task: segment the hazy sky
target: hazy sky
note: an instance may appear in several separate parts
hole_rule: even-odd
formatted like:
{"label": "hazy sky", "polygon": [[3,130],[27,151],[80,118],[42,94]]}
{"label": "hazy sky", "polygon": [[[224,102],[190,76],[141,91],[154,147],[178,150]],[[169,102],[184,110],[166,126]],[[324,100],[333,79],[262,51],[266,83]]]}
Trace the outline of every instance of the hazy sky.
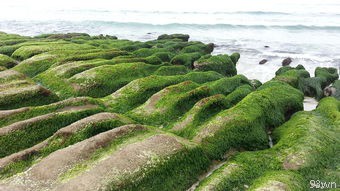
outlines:
{"label": "hazy sky", "polygon": [[320,12],[339,12],[338,6],[333,6],[329,4],[339,4],[339,0],[211,0],[207,1],[191,0],[169,0],[165,1],[157,0],[121,0],[117,1],[111,0],[9,0],[1,2],[0,10],[8,9],[11,7],[23,7],[32,10],[47,9],[51,10],[62,9],[70,10],[79,9],[89,9],[112,10],[133,10],[156,11],[251,11],[255,10],[276,11],[319,11],[317,10],[308,10],[308,6],[310,5],[315,8],[315,4],[320,4],[319,9]]}

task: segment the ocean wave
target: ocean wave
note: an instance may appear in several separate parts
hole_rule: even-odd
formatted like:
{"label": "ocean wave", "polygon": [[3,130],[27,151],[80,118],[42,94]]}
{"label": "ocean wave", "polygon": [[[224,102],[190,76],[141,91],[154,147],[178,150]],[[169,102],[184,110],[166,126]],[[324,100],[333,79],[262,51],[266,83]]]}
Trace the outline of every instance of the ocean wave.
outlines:
{"label": "ocean wave", "polygon": [[[167,11],[147,11],[129,10],[122,10],[118,12],[125,13],[133,13],[152,14],[228,14],[226,15],[233,14],[242,14],[261,15],[289,15],[294,13],[282,12],[264,11],[237,11],[233,12],[219,11],[212,11],[214,12],[208,11]],[[104,12],[108,12],[110,10],[103,10]]]}
{"label": "ocean wave", "polygon": [[185,14],[202,15],[255,15],[253,16],[259,15],[269,16],[271,15],[276,16],[299,15],[307,15],[311,16],[315,15],[332,16],[340,16],[340,14],[338,13],[319,12],[307,13],[286,12],[274,11],[154,11],[132,10],[119,10],[99,9],[101,10],[93,9],[61,9],[56,11],[61,12],[81,12],[92,13],[90,12],[97,13],[111,13],[132,14],[156,14],[160,15],[167,14],[181,15],[182,14],[187,15]]}
{"label": "ocean wave", "polygon": [[105,21],[97,20],[75,21],[61,21],[57,20],[41,21],[23,21],[10,20],[6,21],[0,21],[0,25],[5,26],[11,25],[16,26],[33,24],[38,26],[41,25],[52,25],[50,24],[61,26],[73,26],[71,25],[80,26],[98,26],[119,27],[134,28],[138,27],[151,28],[159,28],[164,29],[168,28],[191,29],[197,29],[201,30],[210,29],[215,29],[219,30],[228,29],[232,30],[243,29],[248,29],[261,30],[270,29],[293,30],[318,30],[334,32],[340,32],[340,26],[333,26],[327,25],[329,26],[307,25],[239,25],[223,23],[211,24],[199,24],[177,23],[171,23],[159,24],[139,22],[127,22]]}
{"label": "ocean wave", "polygon": [[319,30],[336,31],[340,31],[340,26],[327,26],[305,25],[242,25],[226,24],[222,23],[218,24],[193,24],[179,23],[157,24],[148,23],[132,22],[124,22],[104,21],[81,21],[85,23],[98,24],[110,25],[121,26],[128,26],[149,27],[160,27],[181,28],[181,27],[186,28],[209,29],[277,29],[298,30]]}

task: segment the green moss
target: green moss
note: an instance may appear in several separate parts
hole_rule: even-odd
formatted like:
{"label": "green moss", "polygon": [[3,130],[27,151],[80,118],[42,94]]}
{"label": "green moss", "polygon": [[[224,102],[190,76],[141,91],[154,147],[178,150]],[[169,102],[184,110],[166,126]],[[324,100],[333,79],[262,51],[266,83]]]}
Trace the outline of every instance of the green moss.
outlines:
{"label": "green moss", "polygon": [[162,64],[162,60],[158,57],[153,55],[151,56],[149,56],[145,58],[145,62],[149,64],[155,65],[159,65]]}
{"label": "green moss", "polygon": [[254,90],[250,85],[246,84],[242,85],[240,83],[240,86],[235,89],[235,90],[231,92],[226,96],[226,100],[228,103],[230,107],[237,104],[239,102],[245,97],[249,94]]}
{"label": "green moss", "polygon": [[203,84],[207,86],[211,89],[211,93],[212,95],[220,93],[221,94],[227,95],[233,91],[238,87],[245,84],[251,85],[248,79],[245,76],[241,75],[235,75],[237,76],[229,77],[225,77],[221,79],[211,82],[209,82],[205,84]]}
{"label": "green moss", "polygon": [[168,86],[176,84],[188,80],[198,83],[204,83],[209,81],[213,81],[221,78],[222,76],[214,72],[191,72],[185,75],[169,76],[156,76],[152,75],[144,78],[140,78],[135,80],[131,82],[114,93],[102,99],[105,103],[112,111],[119,112],[125,112],[134,108],[144,103],[151,96],[162,89]]}
{"label": "green moss", "polygon": [[67,112],[54,114],[51,118],[49,118],[32,123],[29,124],[22,129],[14,131],[8,134],[0,136],[0,142],[2,146],[0,152],[0,157],[3,157],[19,151],[23,149],[28,148],[44,140],[52,135],[56,131],[61,128],[89,115],[96,113],[100,111],[99,109],[91,109],[75,112]]}
{"label": "green moss", "polygon": [[[59,100],[57,96],[49,91],[43,88],[34,88],[33,90],[29,90],[31,89],[29,86],[29,89],[24,89],[23,91],[19,90],[15,93],[12,92],[7,94],[2,94],[0,97],[0,109],[13,109],[22,107],[33,106],[37,106],[51,103]],[[15,91],[15,88],[11,90]]]}
{"label": "green moss", "polygon": [[207,123],[202,125],[196,129],[197,134],[194,138],[194,140],[200,141],[212,158],[219,158],[230,148],[240,148],[240,147],[248,149],[265,148],[267,144],[266,137],[265,128],[272,127],[276,127],[280,125],[294,112],[302,109],[303,95],[297,90],[287,85],[283,85],[279,85],[271,86],[251,93],[243,99],[235,106],[220,113]]}
{"label": "green moss", "polygon": [[161,190],[184,190],[191,186],[197,179],[197,175],[201,173],[209,166],[210,162],[203,152],[201,148],[192,146],[185,149],[166,159],[160,158],[157,167],[147,167],[144,173],[145,178],[140,179],[137,175],[135,178],[136,181],[126,183],[123,188],[117,188],[113,187],[112,190],[152,190],[156,191]]}
{"label": "green moss", "polygon": [[188,41],[189,39],[189,35],[185,34],[172,34],[168,35],[166,34],[162,34],[164,35],[160,35],[157,40],[173,39],[179,39],[183,41]]}
{"label": "green moss", "polygon": [[174,65],[183,65],[190,69],[193,69],[193,63],[197,60],[203,55],[199,53],[181,53],[183,54],[179,54],[175,56],[174,56],[170,62]]}
{"label": "green moss", "polygon": [[162,75],[166,76],[175,75],[183,75],[189,72],[189,71],[185,66],[179,65],[175,65],[177,66],[163,66],[158,69],[154,72],[154,75]]}
{"label": "green moss", "polygon": [[217,56],[212,56],[208,58],[202,58],[196,61],[195,60],[194,66],[195,70],[202,71],[215,71],[223,75],[230,76],[237,75],[236,66],[228,55],[215,55]]}
{"label": "green moss", "polygon": [[230,58],[236,66],[237,63],[240,58],[240,54],[238,53],[234,53],[230,55]]}
{"label": "green moss", "polygon": [[143,123],[166,126],[174,120],[192,108],[196,102],[202,99],[211,95],[219,94],[223,94],[227,95],[241,85],[249,83],[247,79],[243,76],[236,76],[232,78],[224,78],[211,82],[206,83],[201,86],[195,83],[189,81],[180,83],[166,88],[155,94],[144,104],[131,112],[131,117]]}
{"label": "green moss", "polygon": [[15,60],[10,57],[6,55],[0,54],[0,66],[8,68],[10,68],[14,67],[17,63]]}
{"label": "green moss", "polygon": [[159,60],[160,58],[162,62],[170,62],[171,60],[175,55],[175,54],[168,52],[157,52],[153,54],[155,56],[159,58]]}
{"label": "green moss", "polygon": [[85,37],[89,37],[91,36],[85,33],[67,33],[65,34],[44,34],[33,37],[36,38],[41,38],[58,39],[63,39],[74,38]]}
{"label": "green moss", "polygon": [[9,177],[20,172],[24,171],[37,161],[55,151],[84,140],[100,133],[126,124],[133,123],[131,120],[123,116],[118,115],[118,117],[114,119],[108,119],[94,123],[90,122],[87,124],[80,130],[72,134],[68,134],[67,136],[59,134],[51,137],[46,145],[40,150],[33,153],[21,160],[16,161],[4,167],[0,172],[0,179],[2,178]]}
{"label": "green moss", "polygon": [[190,81],[186,81],[181,83],[167,87],[159,92],[155,94],[151,97],[142,105],[128,113],[128,117],[129,116],[139,122],[144,123],[155,125],[160,125],[167,126],[167,122],[175,119],[179,116],[183,114],[187,111],[199,100],[209,95],[209,89],[205,86],[199,87],[199,85]]}
{"label": "green moss", "polygon": [[66,57],[61,59],[60,62],[75,61],[84,60],[97,59],[95,58],[111,59],[118,56],[128,55],[128,53],[124,51],[122,51],[115,49],[111,49],[113,50],[96,50],[84,51],[86,52],[79,51],[75,52],[71,51],[71,54],[66,56]]}
{"label": "green moss", "polygon": [[144,129],[142,130],[134,131],[132,130],[119,136],[114,139],[107,145],[103,147],[98,149],[93,153],[91,153],[91,156],[86,160],[78,163],[73,167],[59,177],[59,181],[65,182],[70,179],[75,177],[81,173],[85,171],[90,169],[96,162],[102,158],[111,154],[119,149],[121,149],[126,145],[135,143],[139,141],[141,141],[150,136],[155,134],[155,132],[151,131],[148,129]]}
{"label": "green moss", "polygon": [[275,81],[276,80],[282,81],[288,83],[294,87],[300,89],[307,96],[314,97],[319,100],[324,96],[323,93],[323,89],[328,85],[338,78],[337,70],[334,68],[322,68],[320,67],[316,68],[315,73],[315,77],[310,78],[310,77],[309,73],[305,70],[303,66],[300,65],[295,68],[288,66],[281,67],[276,73]]}
{"label": "green moss", "polygon": [[89,122],[85,127],[78,131],[73,133],[73,134],[65,136],[63,135],[59,135],[54,137],[50,140],[48,145],[41,151],[43,156],[46,156],[51,153],[59,149],[64,148],[68,146],[84,140],[103,132],[110,130],[114,128],[129,124],[134,124],[133,120],[130,119],[122,115],[116,114],[117,116],[116,118],[103,120],[104,121],[94,122],[96,123]]}
{"label": "green moss", "polygon": [[184,115],[177,122],[170,126],[172,132],[173,132],[178,135],[186,138],[190,138],[193,137],[194,133],[193,129],[202,124],[210,119],[216,114],[222,110],[229,108],[232,106],[228,99],[223,95],[221,94],[217,94],[206,98],[204,98],[199,101]]}
{"label": "green moss", "polygon": [[1,119],[0,122],[0,127],[3,127],[12,123],[31,118],[41,115],[50,113],[58,111],[65,108],[75,107],[79,106],[88,105],[96,105],[103,106],[102,103],[101,104],[99,100],[94,100],[93,98],[85,97],[80,97],[76,98],[73,98],[58,102],[47,105],[31,107],[29,107],[23,111],[16,114],[11,115]]}
{"label": "green moss", "polygon": [[202,55],[206,54],[210,54],[213,50],[214,48],[214,44],[208,44],[206,45],[200,42],[191,42],[191,45],[185,47],[179,52],[184,53],[194,53],[196,52],[204,54]]}
{"label": "green moss", "polygon": [[301,184],[304,180],[302,176],[297,173],[292,172],[288,171],[272,171],[265,174],[265,175],[258,179],[254,181],[253,185],[249,188],[250,191],[254,191],[259,189],[280,190],[284,190],[299,191],[304,190],[305,185],[301,185]]}
{"label": "green moss", "polygon": [[237,155],[201,183],[198,190],[203,190],[208,188],[216,190],[230,190],[234,189],[241,190],[246,190],[245,185],[251,186],[251,189],[259,188],[270,189],[274,189],[270,183],[274,181],[283,183],[289,190],[309,190],[309,181],[322,179],[326,181],[331,181],[324,168],[336,170],[334,163],[337,158],[338,153],[336,150],[339,143],[336,138],[339,131],[339,107],[340,102],[332,98],[324,98],[320,103],[316,111],[306,112],[300,112],[296,114],[288,121],[274,131],[274,137],[277,144],[273,147],[267,150],[251,152],[244,152]]}
{"label": "green moss", "polygon": [[3,71],[5,77],[2,79],[0,81],[2,81],[2,85],[0,87],[0,109],[11,109],[28,106],[34,106],[46,104],[57,101],[58,97],[54,93],[43,87],[39,85],[35,85],[30,79],[26,78],[23,74],[10,70],[5,70],[7,71]]}
{"label": "green moss", "polygon": [[296,88],[299,88],[299,84],[301,79],[310,77],[310,74],[302,67],[298,67],[294,68],[289,66],[283,66],[275,73],[276,75],[277,76],[273,79],[278,80],[287,83]]}
{"label": "green moss", "polygon": [[319,100],[324,96],[323,93],[322,84],[326,82],[325,81],[323,78],[317,77],[313,77],[311,78],[303,78],[301,79],[299,84],[299,88],[305,95],[310,97],[314,97],[318,100]]}
{"label": "green moss", "polygon": [[30,77],[33,77],[42,72],[46,70],[55,63],[57,62],[56,57],[57,56],[49,54],[47,53],[43,53],[45,54],[40,54],[32,57],[23,61],[18,65],[15,68],[14,66],[14,70],[18,71],[25,74]]}
{"label": "green moss", "polygon": [[324,88],[339,78],[338,72],[336,68],[317,67],[315,70],[315,77],[325,78],[325,83],[321,85],[322,90]]}
{"label": "green moss", "polygon": [[81,45],[77,44],[73,44],[60,41],[56,41],[58,42],[47,42],[35,44],[29,45],[31,44],[26,45],[24,44],[22,45],[17,49],[13,52],[12,57],[18,60],[24,60],[29,58],[35,55],[54,50],[61,50],[70,49],[68,50],[83,49],[81,50],[92,48],[91,46]]}
{"label": "green moss", "polygon": [[139,49],[133,52],[134,55],[138,57],[147,57],[152,55],[156,53],[163,52],[167,52],[170,50],[163,48],[143,48]]}
{"label": "green moss", "polygon": [[68,81],[76,86],[78,96],[85,95],[95,97],[102,97],[110,94],[127,84],[132,80],[150,75],[160,67],[143,63],[121,63],[123,64],[111,65],[113,66],[108,65],[100,66],[83,72],[75,75],[71,78]]}

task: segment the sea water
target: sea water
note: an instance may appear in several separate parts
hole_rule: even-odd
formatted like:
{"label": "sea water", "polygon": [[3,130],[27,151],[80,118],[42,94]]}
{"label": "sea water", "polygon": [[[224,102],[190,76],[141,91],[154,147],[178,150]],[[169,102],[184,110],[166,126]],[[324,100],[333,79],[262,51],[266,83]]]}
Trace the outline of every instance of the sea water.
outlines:
{"label": "sea water", "polygon": [[[230,54],[237,51],[242,55],[237,66],[238,73],[243,74],[252,79],[257,79],[264,82],[275,76],[275,72],[281,65],[281,61],[287,57],[293,58],[292,67],[302,63],[313,77],[315,67],[319,66],[340,68],[340,1],[332,0],[278,0],[274,1],[256,0],[222,1],[215,0],[205,1],[182,1],[178,0],[166,1],[147,0],[141,1],[126,0],[122,1],[99,0],[95,1],[68,1],[64,0],[52,1],[33,0],[29,1],[12,0],[7,2],[2,2],[0,9],[0,31],[24,35],[33,36],[44,33],[84,32],[92,35],[105,34],[115,35],[119,38],[143,41],[154,39],[159,35],[165,33],[183,33],[190,34],[192,40],[215,43],[216,47],[213,54]],[[263,65],[257,64],[264,58],[269,61]]]}

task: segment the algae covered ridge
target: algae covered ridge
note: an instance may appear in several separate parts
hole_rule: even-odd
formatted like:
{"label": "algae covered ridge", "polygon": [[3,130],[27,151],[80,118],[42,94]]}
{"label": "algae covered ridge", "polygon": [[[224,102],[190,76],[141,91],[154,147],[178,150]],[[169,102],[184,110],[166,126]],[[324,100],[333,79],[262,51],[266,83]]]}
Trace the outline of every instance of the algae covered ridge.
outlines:
{"label": "algae covered ridge", "polygon": [[[334,189],[340,182],[339,166],[340,162],[340,83],[337,69],[317,67],[313,78],[302,65],[296,67],[286,66],[280,68],[273,79],[262,84],[258,80],[237,74],[236,66],[240,57],[239,53],[212,55],[214,45],[190,40],[187,34],[164,34],[153,40],[144,42],[125,40],[109,35],[91,36],[83,33],[47,34],[31,37],[0,33],[0,191],[43,191],[144,190],[293,190]],[[320,102],[314,111],[303,111],[304,96],[314,97]],[[268,138],[273,139],[273,146],[268,144]]]}

